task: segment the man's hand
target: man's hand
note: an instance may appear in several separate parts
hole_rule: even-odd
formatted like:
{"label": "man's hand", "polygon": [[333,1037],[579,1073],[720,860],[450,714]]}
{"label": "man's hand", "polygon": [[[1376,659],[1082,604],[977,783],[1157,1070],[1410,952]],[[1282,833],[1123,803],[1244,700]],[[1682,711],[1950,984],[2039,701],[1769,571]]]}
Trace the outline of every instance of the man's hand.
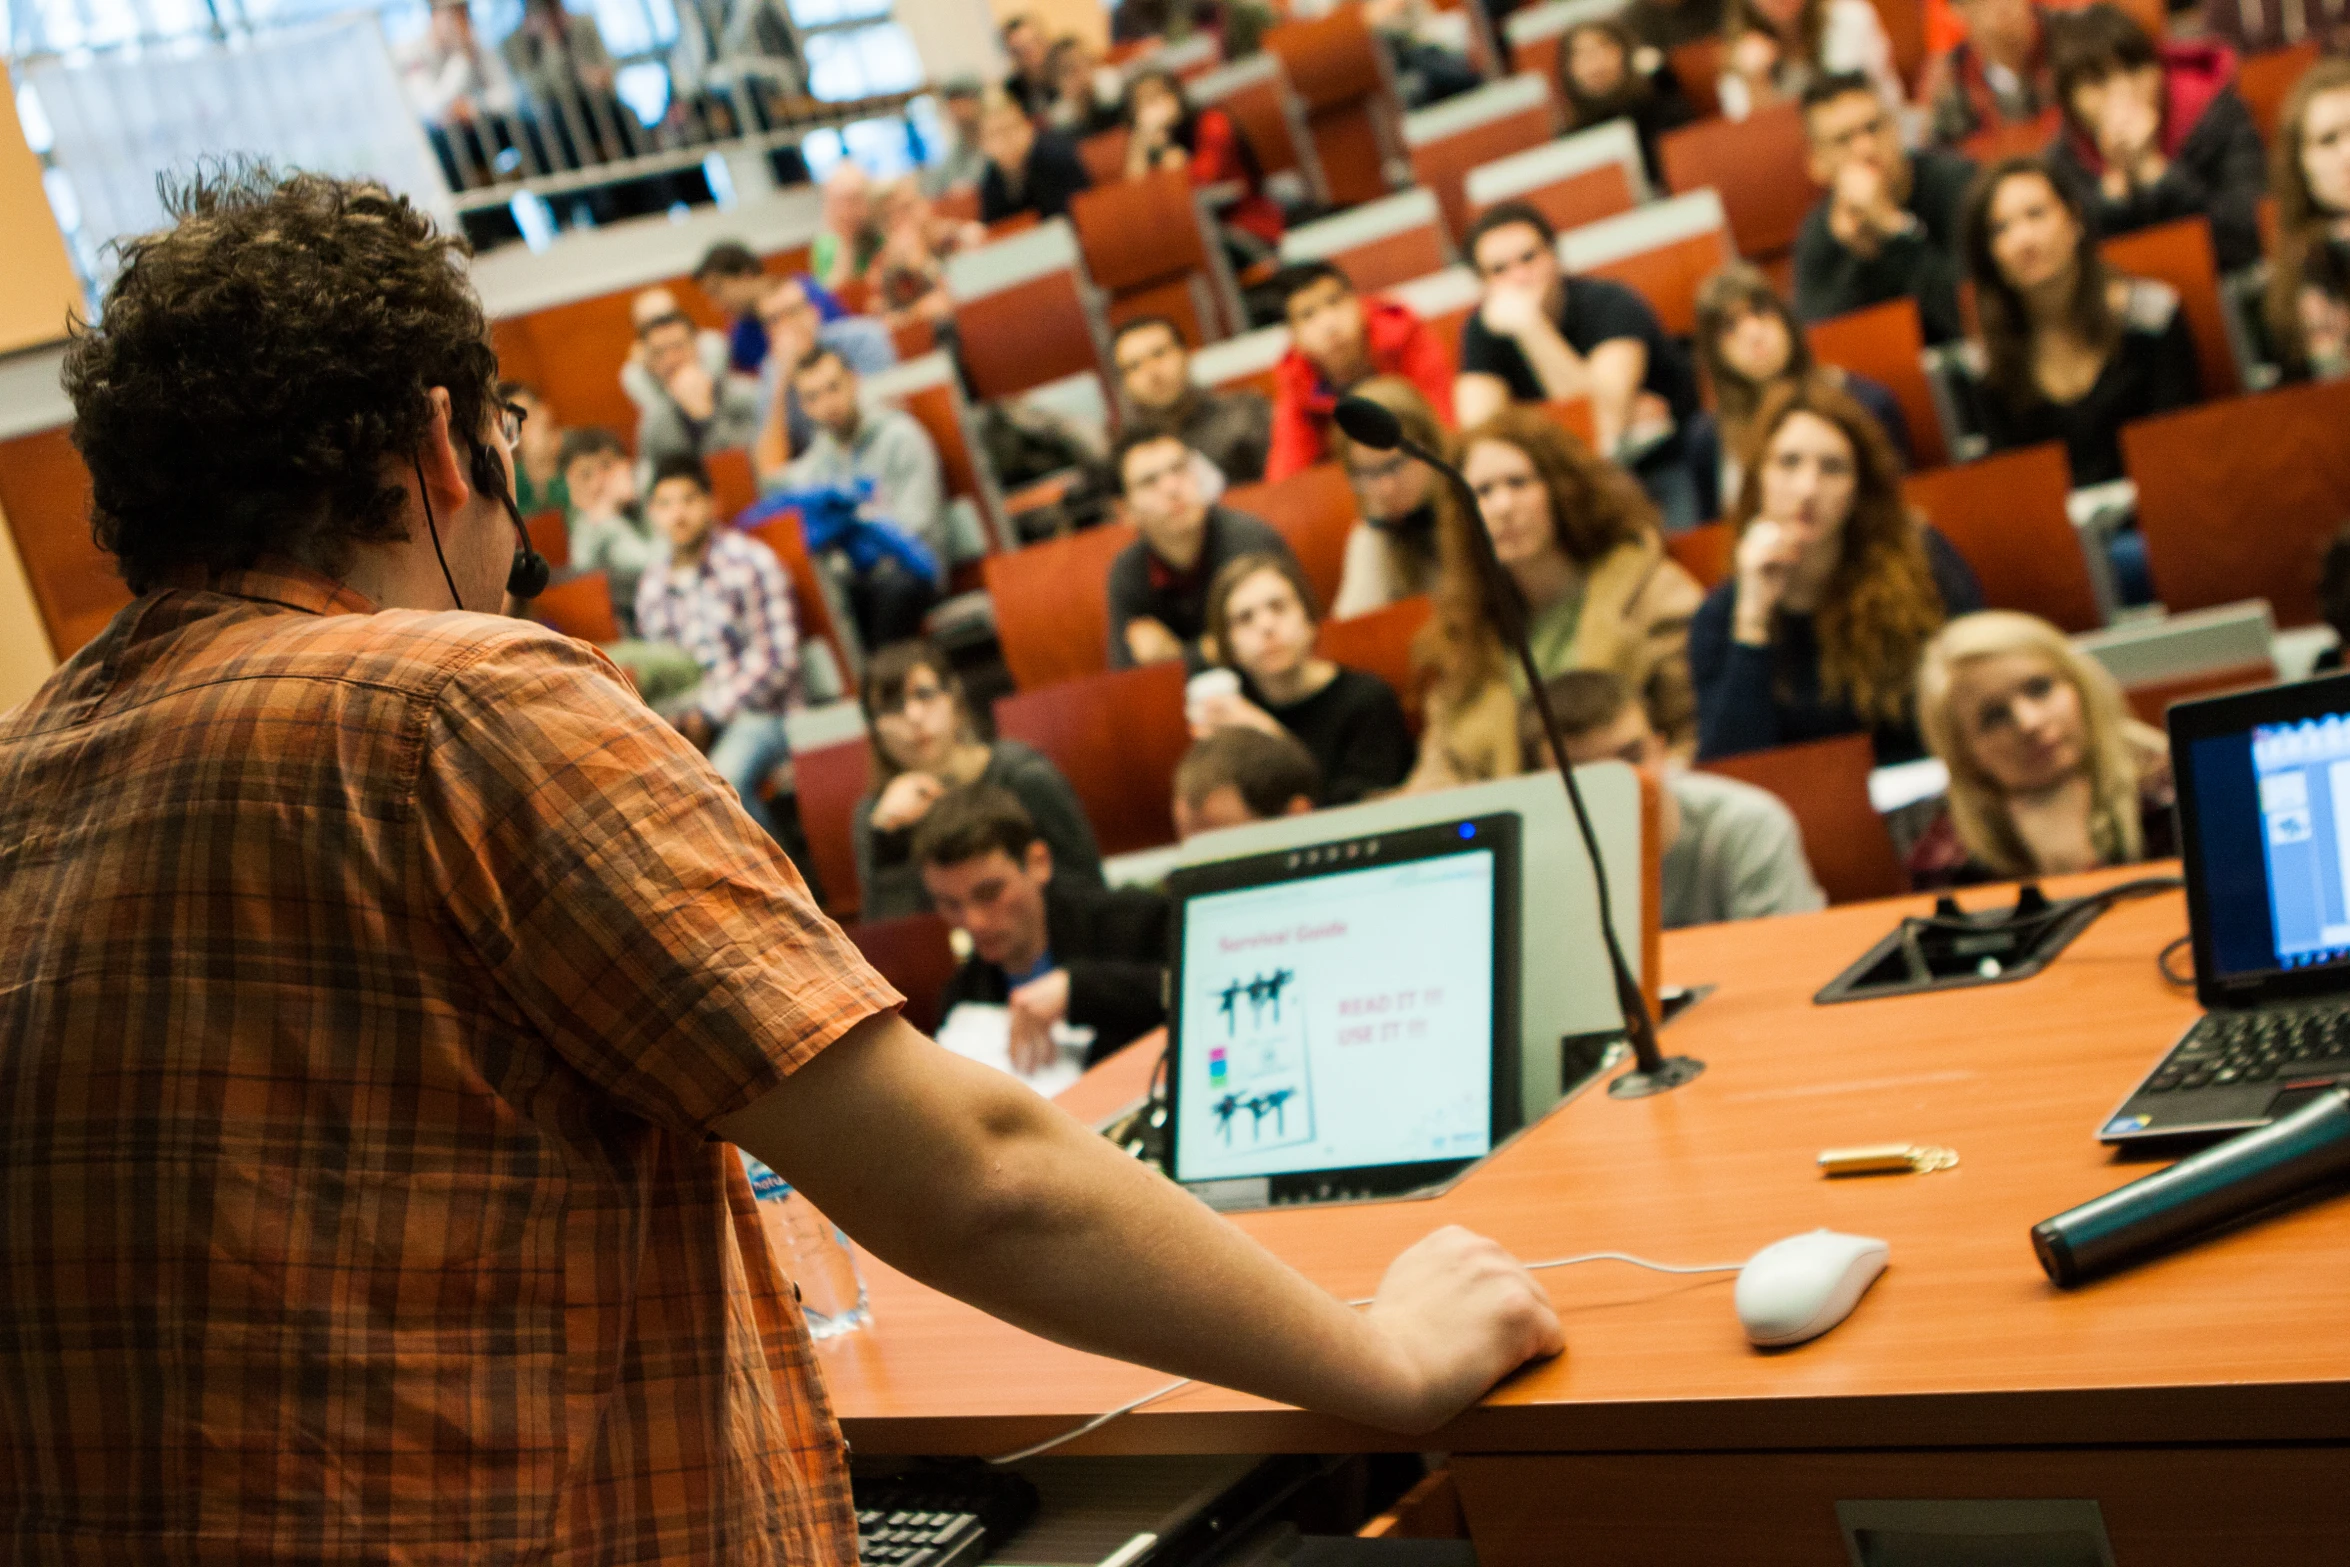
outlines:
{"label": "man's hand", "polygon": [[1010,1034],[1010,1059],[1016,1071],[1030,1076],[1053,1062],[1059,1050],[1051,1034],[1052,1026],[1065,1020],[1069,1003],[1070,980],[1066,969],[1056,969],[1011,991],[1009,998]]}
{"label": "man's hand", "polygon": [[1489,332],[1515,340],[1548,325],[1541,295],[1533,291],[1496,284],[1490,288],[1479,310],[1480,318]]}
{"label": "man's hand", "polygon": [[926,773],[910,771],[899,774],[885,787],[876,803],[872,818],[872,826],[879,831],[900,831],[921,821],[948,789],[939,778]]}
{"label": "man's hand", "polygon": [[1732,72],[1754,84],[1767,86],[1780,57],[1779,47],[1773,39],[1758,29],[1749,29],[1741,33],[1729,52],[1729,66]]}
{"label": "man's hand", "polygon": [[1734,561],[1736,592],[1733,623],[1734,640],[1751,645],[1767,646],[1771,640],[1772,620],[1785,592],[1789,576],[1802,554],[1802,543],[1780,524],[1763,518],[1750,524],[1736,551]]}
{"label": "man's hand", "polygon": [[676,721],[677,730],[699,751],[707,753],[716,738],[716,727],[708,715],[699,708],[689,708]]}
{"label": "man's hand", "polygon": [[716,380],[700,360],[697,348],[697,353],[674,371],[665,383],[668,393],[687,416],[698,421],[711,418],[716,408]]}
{"label": "man's hand", "polygon": [[2143,187],[2158,181],[2169,166],[2159,147],[2160,113],[2155,101],[2122,80],[2110,82],[2096,129],[2097,144],[2106,167],[2101,183],[2109,199],[2126,199],[2133,187]]}
{"label": "man's hand", "polygon": [[1194,739],[1203,739],[1221,728],[1246,727],[1279,737],[1287,732],[1278,720],[1261,708],[1236,693],[1212,695],[1189,705],[1190,728]]}
{"label": "man's hand", "polygon": [[1828,222],[1833,236],[1843,247],[1864,255],[1874,255],[1886,238],[1904,226],[1905,213],[1891,198],[1885,170],[1866,158],[1849,158],[1835,171]]}
{"label": "man's hand", "polygon": [[1166,625],[1151,617],[1136,617],[1127,623],[1124,634],[1129,654],[1137,665],[1148,665],[1182,659],[1184,655],[1184,644]]}
{"label": "man's hand", "polygon": [[1443,1424],[1481,1397],[1494,1383],[1530,1360],[1554,1357],[1566,1349],[1562,1326],[1545,1290],[1520,1263],[1498,1244],[1455,1225],[1437,1230],[1399,1255],[1384,1275],[1367,1315],[1392,1345],[1401,1369],[1396,1379],[1406,1401],[1379,1423],[1401,1432],[1423,1432]]}

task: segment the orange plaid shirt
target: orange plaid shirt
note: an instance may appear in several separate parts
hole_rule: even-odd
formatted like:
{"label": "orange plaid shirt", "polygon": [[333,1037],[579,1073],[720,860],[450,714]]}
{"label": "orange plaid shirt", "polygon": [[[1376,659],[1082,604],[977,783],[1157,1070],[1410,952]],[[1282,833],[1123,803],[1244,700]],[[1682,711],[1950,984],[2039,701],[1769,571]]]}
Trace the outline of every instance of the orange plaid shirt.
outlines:
{"label": "orange plaid shirt", "polygon": [[740,1162],[707,1128],[765,1094],[859,1020],[898,1004],[703,760],[630,694],[598,652],[525,622],[458,613],[384,612],[318,574],[277,564],[140,598],[0,726],[0,1554],[20,1561],[849,1563],[856,1552],[840,1440],[801,1319],[767,1246]]}

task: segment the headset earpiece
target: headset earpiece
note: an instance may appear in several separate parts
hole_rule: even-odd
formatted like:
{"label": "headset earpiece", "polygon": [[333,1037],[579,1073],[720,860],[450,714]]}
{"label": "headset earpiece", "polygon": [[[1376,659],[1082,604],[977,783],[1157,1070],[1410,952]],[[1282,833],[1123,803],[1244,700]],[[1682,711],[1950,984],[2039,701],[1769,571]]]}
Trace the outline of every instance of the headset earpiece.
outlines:
{"label": "headset earpiece", "polygon": [[552,565],[530,542],[526,524],[507,485],[505,469],[494,451],[484,444],[473,447],[473,480],[478,491],[495,497],[508,513],[519,539],[506,584],[506,593],[520,600],[534,599],[546,590],[552,574]]}

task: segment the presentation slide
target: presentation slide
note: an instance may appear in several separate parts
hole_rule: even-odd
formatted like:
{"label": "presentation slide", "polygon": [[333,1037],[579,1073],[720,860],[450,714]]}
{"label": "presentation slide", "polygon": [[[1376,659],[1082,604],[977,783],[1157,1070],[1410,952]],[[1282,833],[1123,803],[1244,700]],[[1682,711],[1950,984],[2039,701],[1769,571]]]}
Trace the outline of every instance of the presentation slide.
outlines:
{"label": "presentation slide", "polygon": [[2350,723],[2339,715],[2297,724],[2256,727],[2252,748],[2262,816],[2277,964],[2286,969],[2338,961],[2350,947],[2350,856],[2345,856],[2345,839],[2350,837]]}
{"label": "presentation slide", "polygon": [[1491,1131],[1494,857],[1482,849],[1196,898],[1187,904],[1176,1167],[1187,1182],[1477,1157],[1487,1151]]}

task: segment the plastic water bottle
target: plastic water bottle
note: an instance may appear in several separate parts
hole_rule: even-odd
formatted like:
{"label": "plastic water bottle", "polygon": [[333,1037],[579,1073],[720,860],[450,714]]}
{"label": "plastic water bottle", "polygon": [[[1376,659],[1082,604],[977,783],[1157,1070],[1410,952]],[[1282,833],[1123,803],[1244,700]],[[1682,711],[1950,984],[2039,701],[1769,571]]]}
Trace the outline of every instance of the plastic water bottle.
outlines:
{"label": "plastic water bottle", "polygon": [[793,1282],[811,1338],[819,1341],[860,1328],[871,1320],[870,1298],[846,1235],[778,1174],[746,1151],[739,1150],[777,1263]]}

